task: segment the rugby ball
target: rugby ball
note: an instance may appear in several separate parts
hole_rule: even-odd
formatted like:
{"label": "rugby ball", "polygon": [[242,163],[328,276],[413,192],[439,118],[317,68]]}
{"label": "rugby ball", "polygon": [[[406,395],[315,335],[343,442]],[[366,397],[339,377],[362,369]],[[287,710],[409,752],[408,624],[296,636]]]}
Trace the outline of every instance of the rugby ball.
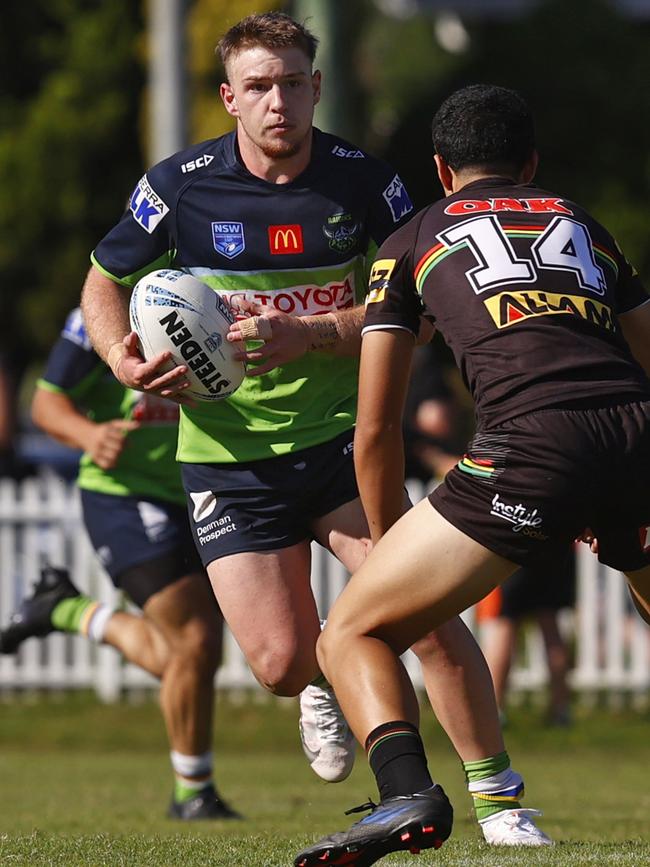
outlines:
{"label": "rugby ball", "polygon": [[183,393],[199,401],[215,401],[228,397],[240,386],[245,374],[245,365],[233,357],[239,349],[225,338],[235,318],[228,304],[217,292],[197,278],[178,270],[163,269],[149,273],[138,281],[130,297],[130,325],[138,336],[142,355],[147,360],[164,351],[172,352],[173,366],[183,364],[188,366],[187,378],[192,385]]}

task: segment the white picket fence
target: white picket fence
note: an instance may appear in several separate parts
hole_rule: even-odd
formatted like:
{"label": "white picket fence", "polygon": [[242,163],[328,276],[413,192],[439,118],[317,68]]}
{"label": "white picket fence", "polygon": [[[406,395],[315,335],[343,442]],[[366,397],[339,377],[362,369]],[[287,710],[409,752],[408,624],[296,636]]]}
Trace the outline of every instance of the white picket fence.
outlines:
{"label": "white picket fence", "polygon": [[[77,489],[50,474],[16,483],[9,479],[0,479],[0,624],[4,625],[19,600],[37,579],[40,566],[45,558],[55,565],[67,565],[76,584],[92,597],[115,604],[121,601],[96,559],[83,528]],[[574,612],[566,614],[562,624],[575,649],[575,666],[570,676],[573,689],[589,692],[607,690],[615,694],[628,693],[643,698],[650,686],[650,631],[630,607],[621,574],[601,566],[583,545],[578,558],[577,604]],[[125,690],[153,687],[154,679],[135,666],[124,663],[114,649],[95,646],[79,636],[53,634],[41,641],[27,640],[16,656],[0,656],[0,690],[93,688],[104,701],[114,700]],[[347,580],[347,573],[335,559],[317,545],[313,546],[312,584],[322,617]],[[534,691],[544,686],[548,678],[541,638],[533,631],[528,631],[524,656],[512,673],[512,687],[516,690]],[[226,631],[224,662],[217,677],[221,689],[259,689],[230,633]],[[417,661],[410,652],[404,659],[416,686],[422,683]],[[410,487],[411,499],[418,501],[425,491],[413,483]],[[463,616],[472,627],[473,617],[471,610]]]}

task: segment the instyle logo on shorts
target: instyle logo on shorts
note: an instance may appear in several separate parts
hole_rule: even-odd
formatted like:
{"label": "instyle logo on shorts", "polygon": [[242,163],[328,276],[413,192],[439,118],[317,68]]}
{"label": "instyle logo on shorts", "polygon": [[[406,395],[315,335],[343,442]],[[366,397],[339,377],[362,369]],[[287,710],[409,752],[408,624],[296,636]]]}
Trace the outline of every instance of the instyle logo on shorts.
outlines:
{"label": "instyle logo on shorts", "polygon": [[303,253],[304,248],[303,244],[302,227],[298,224],[290,224],[288,225],[272,225],[268,227],[269,248],[272,255],[295,254]]}
{"label": "instyle logo on shorts", "polygon": [[541,540],[548,538],[539,530],[544,520],[539,514],[537,509],[530,509],[521,503],[511,504],[502,500],[497,492],[492,500],[491,515],[506,521],[512,524],[512,530],[516,533],[522,532],[526,535],[532,536]]}

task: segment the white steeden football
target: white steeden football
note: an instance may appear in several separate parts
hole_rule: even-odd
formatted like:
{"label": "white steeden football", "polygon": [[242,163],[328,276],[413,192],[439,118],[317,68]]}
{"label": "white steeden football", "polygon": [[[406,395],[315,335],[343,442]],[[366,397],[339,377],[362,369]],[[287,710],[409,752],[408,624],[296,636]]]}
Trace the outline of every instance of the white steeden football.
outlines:
{"label": "white steeden football", "polygon": [[187,377],[192,385],[183,393],[199,401],[215,401],[229,396],[240,386],[245,374],[245,365],[233,357],[237,350],[237,346],[226,341],[226,336],[235,318],[229,306],[218,293],[197,278],[178,270],[162,269],[150,273],[138,281],[132,293],[130,304],[130,320],[132,329],[138,334],[142,354],[147,360],[165,350],[171,351],[175,363],[188,365]]}

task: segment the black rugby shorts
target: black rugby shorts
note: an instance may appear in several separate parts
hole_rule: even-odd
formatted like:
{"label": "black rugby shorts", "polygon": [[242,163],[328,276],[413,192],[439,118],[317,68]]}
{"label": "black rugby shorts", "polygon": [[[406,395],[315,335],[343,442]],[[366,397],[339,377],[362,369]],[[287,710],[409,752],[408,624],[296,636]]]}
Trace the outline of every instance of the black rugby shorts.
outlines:
{"label": "black rugby shorts", "polygon": [[454,526],[489,549],[523,566],[552,567],[565,557],[574,539],[590,526],[599,540],[599,559],[610,567],[630,572],[650,564],[650,400],[590,408],[553,408],[530,413],[476,433],[464,457],[429,498],[433,506]]}
{"label": "black rugby shorts", "polygon": [[517,620],[535,614],[540,611],[558,611],[564,608],[572,607],[575,603],[575,581],[573,555],[565,563],[543,568],[534,567],[520,568],[500,585],[500,616],[512,620]]}
{"label": "black rugby shorts", "polygon": [[182,464],[183,482],[187,493],[191,527],[199,554],[205,567],[214,560],[236,553],[274,550],[288,547],[313,537],[312,526],[314,520],[357,498],[358,494],[354,471],[352,447],[354,432],[350,430],[325,443],[284,455],[262,460],[229,464]]}
{"label": "black rugby shorts", "polygon": [[188,574],[202,571],[201,564],[196,554],[184,506],[166,501],[135,496],[117,496],[81,489],[81,498],[84,522],[95,551],[115,586],[126,591],[135,603],[142,607],[148,598]]}

